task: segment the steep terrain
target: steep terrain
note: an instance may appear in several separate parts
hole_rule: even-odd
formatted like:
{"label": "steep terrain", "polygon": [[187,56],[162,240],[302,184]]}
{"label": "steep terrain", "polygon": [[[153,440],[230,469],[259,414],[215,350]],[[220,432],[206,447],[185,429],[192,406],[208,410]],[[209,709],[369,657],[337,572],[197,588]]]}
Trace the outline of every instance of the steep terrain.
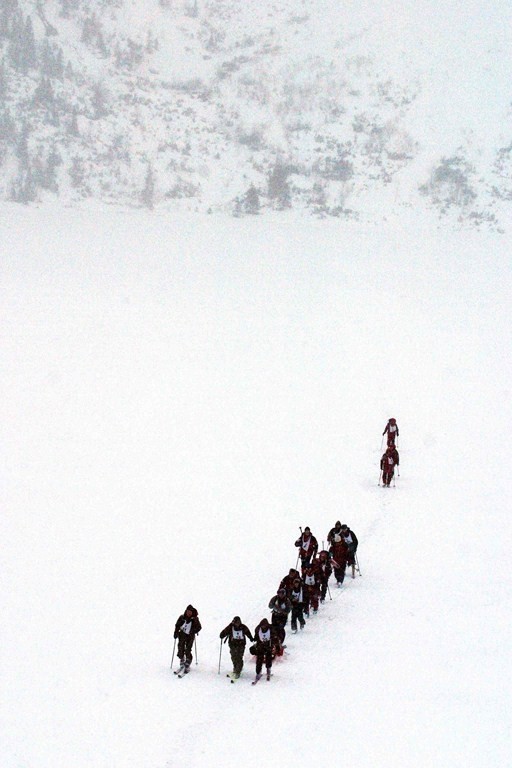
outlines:
{"label": "steep terrain", "polygon": [[2,199],[33,203],[54,196],[66,203],[92,198],[109,203],[232,212],[237,215],[273,209],[299,208],[316,214],[373,220],[414,207],[431,207],[455,221],[498,228],[509,217],[512,194],[512,120],[510,111],[512,71],[506,35],[511,23],[511,8],[498,4],[490,13],[486,3],[417,2],[379,3],[289,0],[248,3],[226,0],[8,0],[0,10],[0,150]]}

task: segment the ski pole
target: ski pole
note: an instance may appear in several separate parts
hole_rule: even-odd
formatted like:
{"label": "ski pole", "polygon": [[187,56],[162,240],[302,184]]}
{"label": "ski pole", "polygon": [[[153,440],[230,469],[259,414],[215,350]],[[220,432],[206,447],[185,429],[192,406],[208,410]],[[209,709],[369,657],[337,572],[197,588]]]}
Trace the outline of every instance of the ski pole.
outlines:
{"label": "ski pole", "polygon": [[194,644],[195,656],[195,660],[196,666],[198,663],[197,644],[197,639],[198,638],[194,637]]}
{"label": "ski pole", "polygon": [[173,665],[174,656],[175,654],[176,642],[176,638],[174,638],[173,650],[172,655],[170,668],[172,669]]}
{"label": "ski pole", "polygon": [[362,576],[361,572],[357,555],[357,553],[354,553],[356,563],[358,572],[359,572],[359,575]]}
{"label": "ski pole", "polygon": [[219,664],[218,669],[218,674],[220,674],[221,663],[222,647],[222,638],[220,641]]}
{"label": "ski pole", "polygon": [[[299,563],[301,547],[299,545],[299,550],[295,568],[296,571]],[[302,528],[300,525],[299,528],[301,535],[301,539],[302,537],[302,532],[303,534]]]}
{"label": "ski pole", "polygon": [[332,601],[332,597],[330,589],[328,583],[327,585],[327,589],[329,596],[330,600]]}
{"label": "ski pole", "polygon": [[379,487],[381,484],[382,474],[382,470],[381,470],[379,475],[379,479],[378,483]]}

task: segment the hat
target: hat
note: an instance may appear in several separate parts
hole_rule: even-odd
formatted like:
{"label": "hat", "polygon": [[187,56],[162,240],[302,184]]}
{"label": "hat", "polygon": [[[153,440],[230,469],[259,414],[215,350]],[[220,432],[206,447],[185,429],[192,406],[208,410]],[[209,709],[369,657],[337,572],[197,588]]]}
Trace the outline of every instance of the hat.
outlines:
{"label": "hat", "polygon": [[241,618],[239,616],[235,616],[233,619],[233,623],[241,623]]}

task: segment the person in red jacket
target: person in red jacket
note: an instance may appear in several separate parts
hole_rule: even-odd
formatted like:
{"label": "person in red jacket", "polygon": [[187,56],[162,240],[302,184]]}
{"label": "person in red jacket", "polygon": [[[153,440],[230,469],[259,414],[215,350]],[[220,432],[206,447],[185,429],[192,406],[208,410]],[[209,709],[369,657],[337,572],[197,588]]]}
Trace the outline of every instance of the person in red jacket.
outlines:
{"label": "person in red jacket", "polygon": [[305,567],[303,573],[303,581],[305,593],[304,606],[304,615],[309,618],[310,612],[310,607],[313,611],[313,613],[318,613],[319,599],[321,592],[321,585],[320,576],[315,565],[311,563]]}
{"label": "person in red jacket", "polygon": [[342,535],[338,534],[335,534],[333,542],[330,547],[329,552],[331,556],[331,561],[338,587],[342,586],[345,577],[348,555],[348,550],[347,545]]}
{"label": "person in red jacket", "polygon": [[301,560],[302,568],[303,569],[314,559],[318,550],[318,541],[312,534],[309,526],[306,526],[303,533],[301,535],[295,542],[295,546],[300,548],[299,551],[299,555]]}
{"label": "person in red jacket", "polygon": [[293,583],[296,578],[300,578],[299,570],[298,572],[295,568],[291,568],[288,573],[281,581],[279,585],[279,589],[284,588],[286,591],[287,597],[290,597],[290,593],[292,589]]}
{"label": "person in red jacket", "polygon": [[394,445],[388,447],[381,459],[380,467],[382,472],[382,482],[385,487],[389,487],[392,479],[393,479],[395,466],[399,466],[399,455]]}
{"label": "person in red jacket", "polygon": [[328,550],[321,550],[315,563],[320,585],[320,600],[323,604],[325,600],[328,587],[328,582],[332,572],[332,566]]}
{"label": "person in red jacket", "polygon": [[395,418],[390,418],[387,424],[383,433],[383,437],[387,432],[387,445],[395,445],[396,439],[399,435],[399,429]]}

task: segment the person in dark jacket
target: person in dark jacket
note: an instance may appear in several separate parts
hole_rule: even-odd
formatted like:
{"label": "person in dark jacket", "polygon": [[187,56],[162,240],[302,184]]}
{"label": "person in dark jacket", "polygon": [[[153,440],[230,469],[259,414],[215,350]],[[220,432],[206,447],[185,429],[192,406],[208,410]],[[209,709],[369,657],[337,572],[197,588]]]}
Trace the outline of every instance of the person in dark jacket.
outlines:
{"label": "person in dark jacket", "polygon": [[355,556],[358,545],[358,540],[354,532],[344,523],[341,527],[342,535],[347,548],[347,563],[352,569],[352,578],[355,578]]}
{"label": "person in dark jacket", "polygon": [[296,578],[293,583],[291,592],[289,596],[292,608],[291,609],[291,628],[292,632],[297,632],[297,620],[302,630],[305,626],[304,609],[306,598],[306,591],[300,578]]}
{"label": "person in dark jacket", "polygon": [[302,568],[309,564],[314,557],[315,557],[318,550],[318,541],[312,534],[309,526],[305,526],[303,534],[295,541],[295,546],[299,548],[299,556],[301,560]]}
{"label": "person in dark jacket", "polygon": [[271,626],[266,618],[263,618],[254,630],[254,645],[250,648],[256,657],[256,681],[260,678],[264,660],[266,666],[267,678],[270,679],[273,658],[272,651],[273,646],[276,641],[274,629]]}
{"label": "person in dark jacket", "polygon": [[389,446],[381,458],[380,466],[382,473],[382,481],[384,486],[389,487],[392,479],[393,479],[395,466],[399,466],[399,456],[395,446]]}
{"label": "person in dark jacket", "polygon": [[282,655],[284,647],[283,645],[286,634],[285,627],[287,623],[288,615],[291,611],[292,605],[290,599],[287,597],[285,588],[280,588],[275,596],[271,598],[268,606],[272,613],[272,626],[279,641],[279,646],[277,651],[278,655]]}
{"label": "person in dark jacket", "polygon": [[382,434],[383,436],[387,434],[387,445],[395,445],[396,439],[399,435],[399,429],[395,418],[390,418]]}
{"label": "person in dark jacket", "polygon": [[240,616],[235,616],[230,624],[221,631],[220,636],[220,640],[227,639],[228,644],[233,665],[233,671],[231,675],[232,679],[239,679],[243,668],[243,659],[247,637],[253,642],[254,638],[246,625],[242,623]]}
{"label": "person in dark jacket", "polygon": [[330,529],[330,530],[327,536],[327,540],[329,544],[333,544],[335,540],[335,536],[342,536],[342,525],[340,521],[337,521],[334,527]]}
{"label": "person in dark jacket", "polygon": [[318,575],[320,588],[320,601],[324,603],[328,588],[328,582],[332,572],[332,566],[328,550],[323,550],[319,552],[317,560],[315,562],[316,571]]}
{"label": "person in dark jacket", "polygon": [[184,613],[176,621],[174,633],[174,639],[178,639],[178,649],[177,654],[180,661],[180,668],[188,670],[193,659],[192,650],[195,638],[202,628],[199,619],[197,610],[192,605],[188,605]]}

